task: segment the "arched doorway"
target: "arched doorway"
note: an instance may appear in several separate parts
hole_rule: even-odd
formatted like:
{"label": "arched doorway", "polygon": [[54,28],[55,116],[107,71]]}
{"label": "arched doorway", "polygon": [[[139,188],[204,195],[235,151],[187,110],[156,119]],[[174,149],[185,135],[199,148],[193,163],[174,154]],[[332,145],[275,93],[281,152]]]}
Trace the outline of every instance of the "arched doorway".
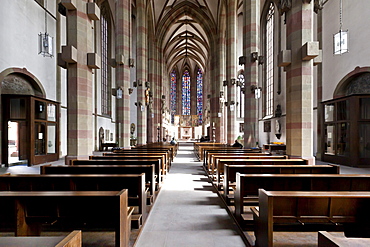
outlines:
{"label": "arched doorway", "polygon": [[2,125],[1,162],[7,166],[18,164],[25,164],[32,165],[57,160],[59,156],[59,103],[45,99],[45,94],[41,85],[37,79],[25,69],[11,69],[5,71],[0,74],[1,83],[1,111]]}

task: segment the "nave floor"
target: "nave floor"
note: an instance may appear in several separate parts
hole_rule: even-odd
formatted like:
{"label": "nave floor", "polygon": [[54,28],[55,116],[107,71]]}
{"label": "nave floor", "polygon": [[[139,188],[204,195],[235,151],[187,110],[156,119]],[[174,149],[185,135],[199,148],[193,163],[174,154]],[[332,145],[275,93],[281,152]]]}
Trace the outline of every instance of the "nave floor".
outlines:
{"label": "nave floor", "polygon": [[198,162],[193,152],[193,143],[185,144],[181,143],[177,156],[172,164],[171,169],[165,180],[160,192],[145,224],[142,229],[136,242],[136,247],[173,247],[177,246],[182,247],[210,247],[217,246],[224,247],[231,246],[229,247],[246,246],[238,233],[238,229],[233,221],[228,214],[221,200],[218,196],[215,189],[211,184],[202,167],[202,162]]}

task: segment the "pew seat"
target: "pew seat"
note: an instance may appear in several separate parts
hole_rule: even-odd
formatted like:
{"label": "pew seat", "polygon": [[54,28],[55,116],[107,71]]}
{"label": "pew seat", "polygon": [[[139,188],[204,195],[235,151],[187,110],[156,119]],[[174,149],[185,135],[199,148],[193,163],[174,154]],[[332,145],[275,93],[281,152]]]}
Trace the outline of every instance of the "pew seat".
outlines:
{"label": "pew seat", "polygon": [[254,230],[256,239],[255,247],[273,247],[273,231],[318,231],[322,230],[339,231],[343,231],[347,225],[359,225],[368,224],[370,217],[370,213],[368,209],[370,205],[370,192],[349,192],[327,191],[267,191],[263,189],[259,189],[259,207],[251,207],[255,224]]}
{"label": "pew seat", "polygon": [[75,230],[66,236],[44,237],[0,237],[0,247],[33,247],[37,246],[48,247],[82,247],[82,235],[80,230]]}
{"label": "pew seat", "polygon": [[[12,211],[1,212],[0,219],[3,223],[7,223],[14,226],[15,236],[40,236],[43,224],[47,223],[63,230],[72,229],[92,230],[97,229],[113,229],[115,233],[115,246],[120,247],[124,247],[128,246],[130,232],[128,220],[128,190],[123,190],[119,191],[0,191],[0,205],[12,205]],[[3,217],[4,213],[14,215],[11,217]]]}

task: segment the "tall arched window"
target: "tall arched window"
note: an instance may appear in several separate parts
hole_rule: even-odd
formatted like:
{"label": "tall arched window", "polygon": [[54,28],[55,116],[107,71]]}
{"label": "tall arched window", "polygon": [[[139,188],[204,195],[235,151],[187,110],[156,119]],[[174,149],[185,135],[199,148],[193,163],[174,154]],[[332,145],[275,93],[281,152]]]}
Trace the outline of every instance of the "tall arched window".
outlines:
{"label": "tall arched window", "polygon": [[190,74],[188,70],[185,70],[182,77],[182,115],[190,115]]}
{"label": "tall arched window", "polygon": [[111,85],[110,81],[111,79],[109,63],[109,26],[109,16],[107,8],[104,5],[101,10],[101,16],[100,20],[101,26],[100,25],[101,31],[101,109],[102,115],[109,115],[111,110],[110,101],[111,103],[110,91]]}
{"label": "tall arched window", "polygon": [[273,71],[274,67],[274,10],[274,4],[270,2],[269,8],[267,12],[266,18],[265,37],[266,62],[266,93],[265,104],[266,116],[272,116],[273,114],[274,79],[274,75]]}
{"label": "tall arched window", "polygon": [[201,69],[198,69],[197,76],[197,111],[199,122],[199,124],[202,124],[203,116],[202,117],[203,109],[203,75]]}
{"label": "tall arched window", "polygon": [[170,75],[171,81],[171,89],[170,93],[171,101],[171,123],[174,124],[174,115],[176,114],[176,110],[177,104],[176,105],[177,99],[177,92],[176,88],[177,84],[177,79],[175,70],[173,70]]}

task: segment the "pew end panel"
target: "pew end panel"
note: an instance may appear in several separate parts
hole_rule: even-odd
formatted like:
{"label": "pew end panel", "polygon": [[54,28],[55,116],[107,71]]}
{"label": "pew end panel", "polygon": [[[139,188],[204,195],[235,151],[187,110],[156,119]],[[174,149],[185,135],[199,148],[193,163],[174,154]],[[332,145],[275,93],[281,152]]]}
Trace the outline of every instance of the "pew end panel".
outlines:
{"label": "pew end panel", "polygon": [[370,213],[367,209],[370,204],[370,192],[346,192],[318,191],[311,192],[303,191],[267,191],[263,189],[259,189],[259,207],[251,207],[255,223],[256,246],[273,246],[273,231],[315,231],[322,230],[343,231],[347,225],[357,225],[361,226],[370,220]]}

